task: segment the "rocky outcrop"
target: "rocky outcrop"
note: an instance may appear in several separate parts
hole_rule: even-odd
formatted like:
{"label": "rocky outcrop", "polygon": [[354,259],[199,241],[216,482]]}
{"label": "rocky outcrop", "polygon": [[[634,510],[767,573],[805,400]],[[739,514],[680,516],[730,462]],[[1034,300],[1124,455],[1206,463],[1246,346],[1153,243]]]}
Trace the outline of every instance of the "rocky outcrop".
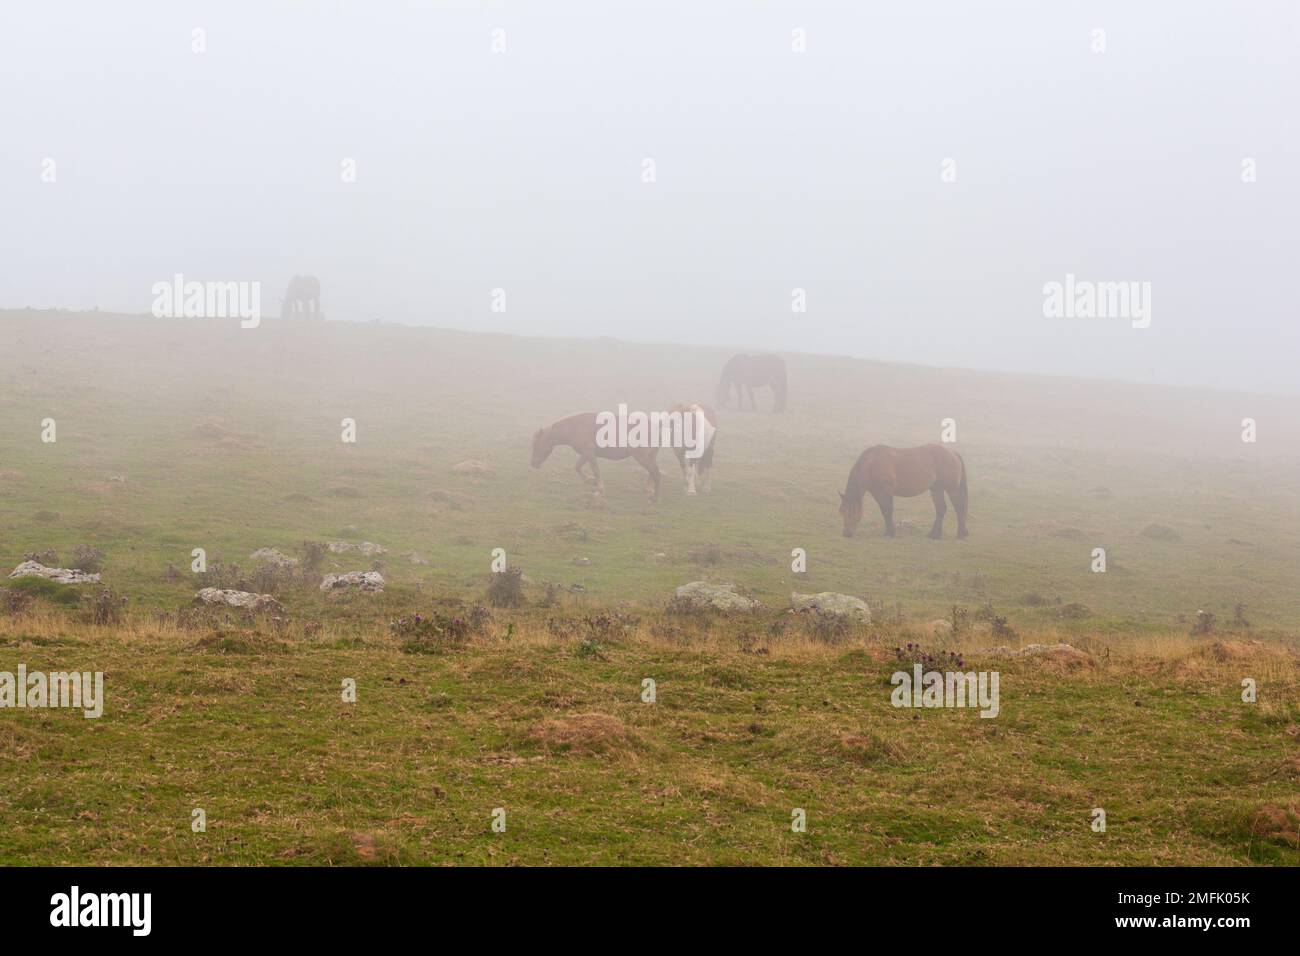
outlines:
{"label": "rocky outcrop", "polygon": [[335,554],[356,553],[371,557],[387,554],[387,549],[377,544],[367,541],[358,542],[340,541],[331,541],[327,545],[330,552]]}
{"label": "rocky outcrop", "polygon": [[210,588],[202,588],[196,595],[196,599],[207,605],[222,605],[259,611],[283,612],[283,607],[270,595],[227,589]]}
{"label": "rocky outcrop", "polygon": [[1033,643],[1016,650],[1006,645],[969,651],[971,655],[1001,656],[1018,658],[1031,657],[1042,657],[1052,661],[1074,665],[1092,666],[1093,660],[1090,655],[1066,643],[1047,644]]}
{"label": "rocky outcrop", "polygon": [[17,566],[10,574],[9,578],[19,578],[29,576],[36,576],[64,584],[76,584],[99,583],[101,578],[99,573],[88,573],[77,569],[55,568],[46,567],[38,562],[29,560]]}
{"label": "rocky outcrop", "polygon": [[250,560],[255,564],[269,565],[282,568],[291,568],[298,564],[298,560],[276,549],[263,547],[253,552],[250,556]]}
{"label": "rocky outcrop", "polygon": [[692,608],[704,610],[733,611],[751,611],[761,607],[760,602],[735,592],[735,585],[721,585],[700,581],[694,581],[677,588],[675,593],[677,602]]}
{"label": "rocky outcrop", "polygon": [[320,586],[321,591],[327,592],[351,589],[357,589],[365,592],[376,593],[383,591],[385,584],[384,579],[380,573],[375,571],[354,571],[344,573],[326,575]]}
{"label": "rocky outcrop", "polygon": [[791,593],[791,608],[798,612],[813,613],[824,616],[862,624],[871,624],[871,613],[868,604],[859,598],[835,592],[823,592],[815,594],[805,594]]}

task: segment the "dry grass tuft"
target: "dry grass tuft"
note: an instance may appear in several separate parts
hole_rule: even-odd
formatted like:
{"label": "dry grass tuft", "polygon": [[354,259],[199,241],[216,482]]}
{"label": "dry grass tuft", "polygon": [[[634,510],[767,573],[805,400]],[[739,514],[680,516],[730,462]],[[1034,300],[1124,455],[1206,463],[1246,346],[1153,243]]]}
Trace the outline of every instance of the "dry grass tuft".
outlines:
{"label": "dry grass tuft", "polygon": [[1286,805],[1271,803],[1263,805],[1251,816],[1250,825],[1252,835],[1258,838],[1282,843],[1300,849],[1300,799],[1293,799]]}
{"label": "dry grass tuft", "polygon": [[604,713],[585,713],[556,718],[548,718],[535,725],[529,732],[529,738],[539,743],[550,751],[583,755],[609,753],[626,749],[637,742],[636,737],[619,718]]}

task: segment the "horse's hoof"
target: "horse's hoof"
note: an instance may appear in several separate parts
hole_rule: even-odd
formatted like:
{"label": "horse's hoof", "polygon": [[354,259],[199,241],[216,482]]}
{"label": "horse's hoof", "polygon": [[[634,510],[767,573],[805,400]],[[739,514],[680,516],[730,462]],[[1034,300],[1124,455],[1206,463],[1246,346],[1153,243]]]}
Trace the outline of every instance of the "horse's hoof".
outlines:
{"label": "horse's hoof", "polygon": [[964,539],[969,537],[969,532],[965,531],[959,531],[957,534],[957,538]]}

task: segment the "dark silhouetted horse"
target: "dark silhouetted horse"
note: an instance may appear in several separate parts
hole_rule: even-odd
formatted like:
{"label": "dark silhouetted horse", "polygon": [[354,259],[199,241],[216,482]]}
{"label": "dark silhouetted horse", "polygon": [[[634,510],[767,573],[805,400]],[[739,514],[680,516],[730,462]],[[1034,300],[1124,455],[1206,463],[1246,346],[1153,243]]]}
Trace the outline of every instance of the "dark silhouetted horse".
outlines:
{"label": "dark silhouetted horse", "polygon": [[320,318],[320,283],[316,277],[295,275],[291,278],[282,301],[281,318],[287,318],[309,315],[313,318]]}
{"label": "dark silhouetted horse", "polygon": [[873,446],[862,453],[850,471],[844,492],[840,493],[844,536],[851,537],[862,518],[865,493],[870,492],[878,504],[885,521],[885,536],[894,537],[893,497],[915,497],[929,490],[934,503],[936,515],[929,537],[937,539],[942,537],[942,524],[946,512],[945,493],[950,497],[957,514],[958,523],[957,538],[965,538],[968,534],[966,525],[968,501],[967,477],[964,462],[958,454],[938,444],[929,444],[915,448],[898,449],[887,446]]}
{"label": "dark silhouetted horse", "polygon": [[765,355],[735,355],[725,363],[716,392],[716,397],[719,405],[726,407],[733,385],[736,390],[738,407],[743,409],[743,395],[742,388],[748,392],[751,408],[756,410],[753,388],[768,386],[772,388],[775,396],[774,412],[782,412],[786,410],[787,388],[787,374],[785,362],[779,356]]}

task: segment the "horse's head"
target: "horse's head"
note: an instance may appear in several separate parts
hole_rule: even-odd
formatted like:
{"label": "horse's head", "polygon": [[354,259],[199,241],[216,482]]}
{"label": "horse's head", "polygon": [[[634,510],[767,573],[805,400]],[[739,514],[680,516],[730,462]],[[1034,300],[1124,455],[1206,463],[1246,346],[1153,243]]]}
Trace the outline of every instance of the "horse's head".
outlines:
{"label": "horse's head", "polygon": [[840,497],[841,501],[839,512],[843,520],[843,535],[851,538],[862,518],[863,510],[863,498],[841,492]]}
{"label": "horse's head", "polygon": [[541,427],[533,434],[532,445],[531,463],[533,468],[540,468],[550,455],[553,448],[552,444],[547,440],[547,429]]}

